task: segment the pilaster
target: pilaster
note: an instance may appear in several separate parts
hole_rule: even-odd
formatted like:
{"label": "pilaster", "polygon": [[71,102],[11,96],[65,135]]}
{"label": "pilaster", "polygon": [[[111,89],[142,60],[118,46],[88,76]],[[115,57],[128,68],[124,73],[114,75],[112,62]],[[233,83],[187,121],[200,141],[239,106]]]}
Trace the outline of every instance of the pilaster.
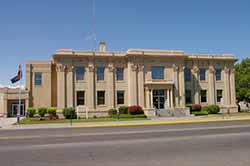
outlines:
{"label": "pilaster", "polygon": [[231,102],[229,101],[231,100],[230,93],[230,70],[226,65],[224,68],[224,105],[229,106]]}
{"label": "pilaster", "polygon": [[184,74],[184,68],[186,68],[182,65],[180,65],[179,68],[179,89],[180,101],[180,105],[178,106],[182,107],[185,107],[185,89]]}
{"label": "pilaster", "polygon": [[214,72],[215,74],[215,70],[213,66],[211,66],[213,65],[209,66],[209,70],[208,81],[208,103],[211,104],[215,104],[215,79],[214,79],[215,77]]}
{"label": "pilaster", "polygon": [[67,81],[66,84],[67,100],[67,107],[74,107],[74,66],[69,66],[68,68],[67,66],[66,74],[66,78],[67,76],[66,81]]}
{"label": "pilaster", "polygon": [[137,65],[134,64],[130,62],[128,64],[128,93],[129,103],[127,103],[131,106],[132,105],[136,105],[138,104],[137,101],[138,103],[137,99],[138,101],[137,94]]}
{"label": "pilaster", "polygon": [[180,103],[180,99],[179,86],[179,77],[178,79],[179,71],[179,67],[174,64],[173,65],[173,70],[174,82],[174,86],[175,94],[174,92],[175,96],[174,98],[175,100],[175,107],[179,107]]}
{"label": "pilaster", "polygon": [[235,82],[235,69],[231,69],[230,72],[230,84],[231,88],[230,86],[231,94],[231,105],[235,106],[236,104],[236,97]]}
{"label": "pilaster", "polygon": [[88,74],[87,72],[88,84],[87,101],[87,105],[90,110],[96,109],[95,108],[96,97],[95,86],[95,69],[94,64],[90,63],[88,66],[87,70]]}
{"label": "pilaster", "polygon": [[194,100],[193,100],[195,104],[199,104],[200,102],[200,91],[199,93],[200,89],[199,82],[199,77],[198,79],[199,75],[199,70],[197,66],[194,66],[192,70],[192,77],[193,89],[194,89],[192,97],[193,96],[194,96]]}
{"label": "pilaster", "polygon": [[66,95],[65,90],[65,71],[66,67],[65,66],[61,64],[57,64],[56,68],[57,74],[57,109],[60,110],[61,110],[66,107],[65,98]]}
{"label": "pilaster", "polygon": [[145,97],[144,92],[144,67],[145,66],[141,65],[139,66],[138,67],[138,83],[137,81],[138,85],[138,93],[139,105],[144,108],[145,106],[145,100],[144,95]]}
{"label": "pilaster", "polygon": [[108,66],[108,89],[109,87],[108,91],[109,101],[109,106],[112,108],[114,108],[116,104],[114,103],[116,103],[115,100],[115,95],[116,97],[115,92],[115,78],[114,80],[115,76],[114,74],[115,70],[114,66],[111,62]]}

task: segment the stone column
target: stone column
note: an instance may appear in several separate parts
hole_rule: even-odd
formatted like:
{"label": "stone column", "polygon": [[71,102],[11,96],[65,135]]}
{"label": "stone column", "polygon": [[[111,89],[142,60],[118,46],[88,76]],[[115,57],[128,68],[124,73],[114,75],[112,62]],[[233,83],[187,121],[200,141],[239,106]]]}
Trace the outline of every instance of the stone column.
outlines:
{"label": "stone column", "polygon": [[153,89],[150,89],[150,108],[154,108],[153,103]]}
{"label": "stone column", "polygon": [[196,104],[200,104],[200,94],[199,96],[200,92],[199,80],[199,76],[198,73],[199,75],[199,70],[197,66],[194,66],[192,70],[192,80],[194,92],[193,94],[194,96],[194,103]]}
{"label": "stone column", "polygon": [[115,69],[112,63],[111,62],[108,66],[108,92],[109,100],[109,104],[111,108],[114,108],[116,104],[115,99],[116,94],[115,91],[115,86],[114,77],[115,77],[114,75]]}
{"label": "stone column", "polygon": [[67,96],[67,107],[74,107],[74,66],[71,66],[67,68],[67,72],[66,74],[67,80],[66,78],[67,82],[66,84]]}
{"label": "stone column", "polygon": [[180,100],[180,104],[179,106],[183,108],[184,106],[185,108],[185,88],[184,73],[184,68],[186,68],[182,65],[180,66],[179,67],[179,88]]}
{"label": "stone column", "polygon": [[148,87],[145,88],[146,94],[146,108],[150,108],[150,92]]}
{"label": "stone column", "polygon": [[231,105],[235,106],[236,104],[236,97],[235,82],[235,69],[231,69],[230,72],[230,84],[231,88],[230,86],[231,94]]}
{"label": "stone column", "polygon": [[95,84],[95,71],[94,64],[90,63],[92,64],[89,64],[87,69],[88,75],[87,73],[88,79],[88,84],[87,82],[88,86],[87,97],[87,105],[89,110],[94,110],[95,108],[96,99]]}
{"label": "stone column", "polygon": [[3,104],[4,109],[3,112],[3,117],[7,118],[8,116],[8,100],[6,99],[4,99]]}
{"label": "stone column", "polygon": [[144,66],[142,65],[141,64],[138,68],[138,92],[139,104],[143,109],[145,106],[145,100],[144,95],[145,97],[144,92]]}
{"label": "stone column", "polygon": [[174,97],[175,101],[175,107],[179,107],[180,103],[180,99],[179,88],[179,79],[178,74],[179,76],[179,70],[178,65],[177,67],[174,63],[173,68],[173,70],[174,74],[173,72],[174,78],[174,87],[175,93],[174,93],[175,95],[175,99]]}
{"label": "stone column", "polygon": [[227,106],[231,105],[230,104],[231,97],[230,96],[230,77],[229,72],[230,74],[230,69],[226,66],[225,65],[224,72],[224,97],[223,95],[224,99],[224,104]]}
{"label": "stone column", "polygon": [[170,100],[170,91],[171,90],[167,89],[167,106],[169,109],[171,105]]}
{"label": "stone column", "polygon": [[66,67],[64,65],[60,64],[58,64],[56,68],[57,72],[57,109],[60,111],[66,107],[65,96],[66,95],[65,90],[65,69]]}
{"label": "stone column", "polygon": [[133,105],[137,105],[138,104],[137,101],[138,97],[137,99],[137,84],[136,86],[137,82],[136,80],[137,74],[137,65],[134,64],[130,62],[128,64],[128,90],[129,106]]}
{"label": "stone column", "polygon": [[171,106],[169,107],[174,108],[173,101],[173,89],[170,89],[170,102]]}
{"label": "stone column", "polygon": [[215,70],[213,66],[209,66],[209,70],[208,81],[208,103],[210,104],[214,104],[216,103],[215,98],[215,79],[214,79],[215,77],[214,72],[215,74]]}

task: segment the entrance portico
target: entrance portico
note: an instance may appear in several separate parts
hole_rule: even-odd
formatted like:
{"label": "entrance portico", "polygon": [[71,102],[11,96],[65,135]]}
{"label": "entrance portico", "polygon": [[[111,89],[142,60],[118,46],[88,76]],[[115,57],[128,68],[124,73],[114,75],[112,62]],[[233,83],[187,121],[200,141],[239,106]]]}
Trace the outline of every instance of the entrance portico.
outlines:
{"label": "entrance portico", "polygon": [[149,109],[155,109],[153,108],[159,109],[163,109],[161,110],[167,109],[174,108],[174,94],[173,92],[174,88],[174,84],[171,82],[151,82],[145,84],[146,94],[146,108]]}

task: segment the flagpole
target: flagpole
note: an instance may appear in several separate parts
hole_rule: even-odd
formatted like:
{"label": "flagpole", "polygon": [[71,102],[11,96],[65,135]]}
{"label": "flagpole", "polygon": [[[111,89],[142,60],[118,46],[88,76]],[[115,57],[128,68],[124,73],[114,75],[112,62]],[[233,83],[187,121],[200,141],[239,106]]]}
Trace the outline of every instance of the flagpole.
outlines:
{"label": "flagpole", "polygon": [[19,124],[20,120],[21,104],[21,81],[22,77],[19,81],[19,102],[17,116],[17,124]]}

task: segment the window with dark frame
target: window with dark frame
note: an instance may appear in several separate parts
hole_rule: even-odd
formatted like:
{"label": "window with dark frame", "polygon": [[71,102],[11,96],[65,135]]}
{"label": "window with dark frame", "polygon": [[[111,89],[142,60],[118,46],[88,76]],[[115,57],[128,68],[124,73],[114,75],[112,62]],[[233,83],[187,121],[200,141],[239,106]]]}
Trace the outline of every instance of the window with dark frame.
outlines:
{"label": "window with dark frame", "polygon": [[104,105],[105,103],[105,91],[97,91],[97,105]]}
{"label": "window with dark frame", "polygon": [[85,105],[85,92],[83,91],[77,91],[77,106],[81,105]]}
{"label": "window with dark frame", "polygon": [[192,104],[192,99],[191,90],[187,89],[186,91],[185,89],[185,96],[186,104]]}
{"label": "window with dark frame", "polygon": [[35,79],[34,77],[35,81],[34,81],[36,86],[41,86],[42,84],[42,73],[40,72],[35,72]]}
{"label": "window with dark frame", "polygon": [[200,93],[200,97],[201,103],[206,103],[207,101],[207,90],[201,90]]}
{"label": "window with dark frame", "polygon": [[116,68],[116,79],[119,80],[124,80],[124,68]]}
{"label": "window with dark frame", "polygon": [[215,72],[215,77],[216,81],[220,81],[221,79],[221,73],[222,69],[216,69]]}
{"label": "window with dark frame", "polygon": [[85,70],[85,68],[83,67],[76,67],[75,72],[76,76],[76,80],[79,81],[80,80],[84,80]]}
{"label": "window with dark frame", "polygon": [[97,76],[97,80],[100,81],[100,80],[104,80],[104,77],[105,67],[97,67],[97,71],[96,72]]}
{"label": "window with dark frame", "polygon": [[199,70],[200,76],[199,74],[200,78],[199,76],[200,80],[201,81],[205,81],[206,79],[206,69],[204,68],[200,68]]}
{"label": "window with dark frame", "polygon": [[117,104],[124,104],[124,91],[117,91]]}
{"label": "window with dark frame", "polygon": [[221,90],[216,90],[217,94],[217,102],[220,103],[223,97],[223,90],[219,89]]}
{"label": "window with dark frame", "polygon": [[185,81],[191,81],[191,69],[190,68],[186,68],[185,67],[184,72]]}
{"label": "window with dark frame", "polygon": [[152,79],[160,80],[163,80],[164,78],[164,67],[162,66],[153,66],[151,67]]}

